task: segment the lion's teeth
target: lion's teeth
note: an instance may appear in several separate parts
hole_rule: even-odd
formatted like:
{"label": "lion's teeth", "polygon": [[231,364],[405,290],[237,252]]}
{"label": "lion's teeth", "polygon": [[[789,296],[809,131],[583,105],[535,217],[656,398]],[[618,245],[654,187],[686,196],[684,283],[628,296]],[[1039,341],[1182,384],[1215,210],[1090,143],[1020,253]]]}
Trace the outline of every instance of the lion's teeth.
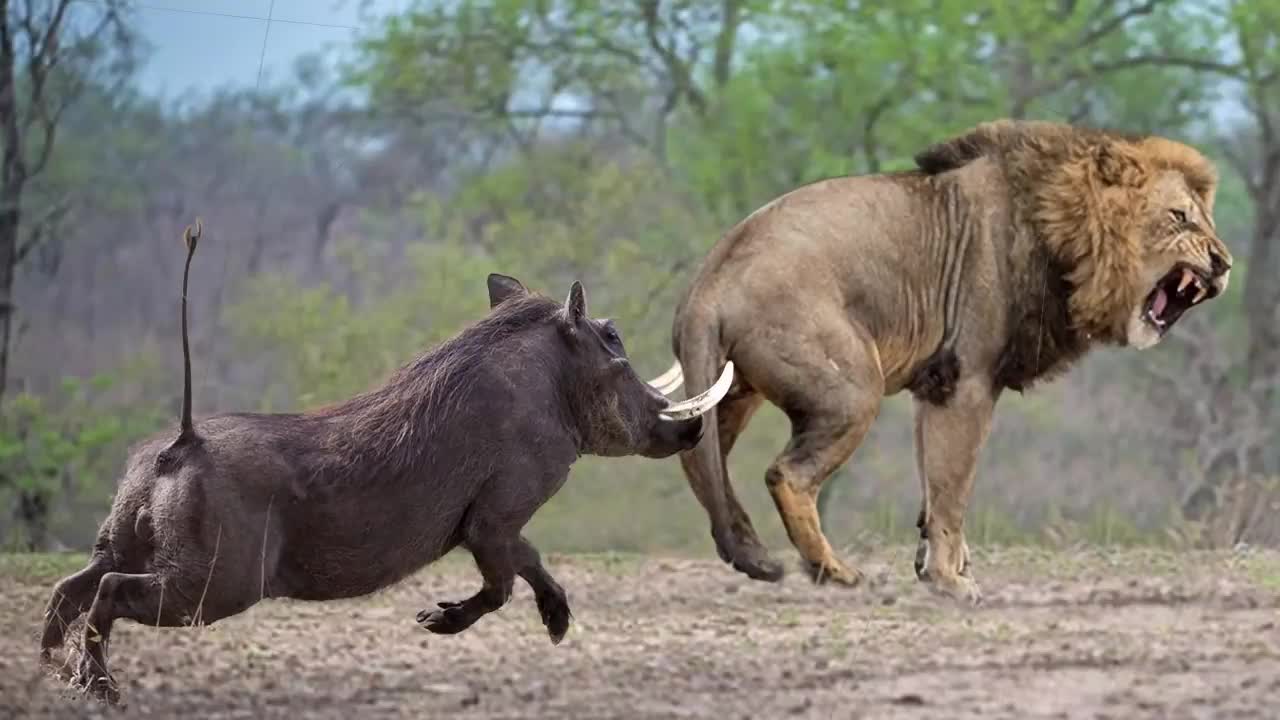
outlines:
{"label": "lion's teeth", "polygon": [[1198,291],[1192,301],[1192,305],[1197,304],[1207,295],[1207,289],[1203,285],[1199,285]]}
{"label": "lion's teeth", "polygon": [[1194,281],[1195,277],[1191,271],[1184,269],[1183,275],[1177,290],[1178,294],[1182,293],[1189,284]]}

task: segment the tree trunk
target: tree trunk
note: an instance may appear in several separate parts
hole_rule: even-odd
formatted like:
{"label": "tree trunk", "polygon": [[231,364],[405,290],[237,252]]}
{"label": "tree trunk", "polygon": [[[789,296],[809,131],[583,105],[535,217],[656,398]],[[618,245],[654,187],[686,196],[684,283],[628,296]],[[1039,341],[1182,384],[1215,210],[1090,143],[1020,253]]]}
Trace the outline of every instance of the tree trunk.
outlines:
{"label": "tree trunk", "polygon": [[14,273],[17,260],[17,244],[20,216],[17,205],[16,193],[0,192],[0,203],[4,204],[0,211],[0,401],[3,401],[7,386],[10,344],[15,306],[13,300]]}
{"label": "tree trunk", "polygon": [[0,0],[0,129],[3,151],[0,155],[0,402],[3,401],[7,385],[10,344],[14,312],[13,293],[14,270],[18,261],[18,245],[21,195],[26,176],[22,155],[15,82],[15,57],[12,30],[9,26],[9,4],[7,0]]}
{"label": "tree trunk", "polygon": [[331,238],[332,228],[341,210],[341,203],[337,201],[331,201],[324,204],[319,211],[316,220],[316,233],[314,242],[311,266],[313,272],[319,275],[324,266],[324,256]]}
{"label": "tree trunk", "polygon": [[29,552],[38,552],[45,551],[48,547],[48,521],[50,513],[49,492],[41,490],[21,490],[15,514],[24,530],[24,548]]}

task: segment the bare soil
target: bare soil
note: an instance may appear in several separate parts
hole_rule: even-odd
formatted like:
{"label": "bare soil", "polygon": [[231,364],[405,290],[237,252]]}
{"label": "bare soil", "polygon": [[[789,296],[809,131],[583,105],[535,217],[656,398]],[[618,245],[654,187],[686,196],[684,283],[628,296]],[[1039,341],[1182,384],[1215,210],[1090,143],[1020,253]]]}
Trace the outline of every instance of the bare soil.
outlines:
{"label": "bare soil", "polygon": [[472,593],[480,581],[466,557],[451,557],[387,591],[360,600],[323,603],[269,601],[211,627],[164,630],[120,621],[113,636],[111,660],[125,707],[110,708],[77,696],[37,667],[38,629],[46,594],[65,567],[37,571],[16,562],[0,563],[0,717],[633,718],[1264,718],[1280,717],[1280,552],[1230,552],[975,550],[975,572],[986,597],[980,608],[962,607],[933,596],[913,579],[912,548],[897,547],[862,556],[873,582],[862,588],[816,587],[795,569],[778,586],[752,581],[714,560],[623,556],[549,556],[546,564],[568,591],[576,622],[562,644],[552,646],[539,622],[530,591],[519,581],[511,604],[456,637],[431,636],[413,621],[419,609]]}

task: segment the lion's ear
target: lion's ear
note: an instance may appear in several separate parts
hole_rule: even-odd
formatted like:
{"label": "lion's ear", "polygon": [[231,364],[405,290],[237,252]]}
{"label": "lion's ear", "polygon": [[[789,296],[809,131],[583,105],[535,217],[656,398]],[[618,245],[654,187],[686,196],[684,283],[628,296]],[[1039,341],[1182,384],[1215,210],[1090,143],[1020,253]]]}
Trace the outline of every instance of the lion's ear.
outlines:
{"label": "lion's ear", "polygon": [[1203,205],[1207,214],[1212,214],[1218,182],[1218,173],[1213,163],[1192,147],[1161,137],[1149,137],[1144,139],[1140,147],[1146,157],[1150,158],[1154,166],[1177,170],[1183,177],[1187,186]]}
{"label": "lion's ear", "polygon": [[1095,146],[1093,160],[1097,173],[1097,177],[1106,185],[1128,187],[1141,187],[1148,178],[1148,172],[1136,155],[1128,151],[1115,142],[1108,142]]}

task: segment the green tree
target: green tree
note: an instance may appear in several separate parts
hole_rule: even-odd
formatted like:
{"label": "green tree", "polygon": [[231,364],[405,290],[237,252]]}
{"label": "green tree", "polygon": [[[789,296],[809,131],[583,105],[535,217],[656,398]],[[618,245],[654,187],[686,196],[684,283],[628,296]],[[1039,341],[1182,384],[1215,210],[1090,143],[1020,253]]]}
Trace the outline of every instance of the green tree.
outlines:
{"label": "green tree", "polygon": [[29,550],[44,550],[50,546],[50,521],[58,506],[66,504],[86,491],[98,490],[100,479],[114,478],[119,470],[119,455],[128,443],[151,426],[155,419],[139,407],[111,407],[109,400],[115,383],[112,376],[104,374],[85,380],[66,378],[57,396],[44,398],[23,392],[13,395],[0,413],[0,495],[10,496],[16,535],[3,538],[5,544],[16,544]]}
{"label": "green tree", "polygon": [[5,394],[14,311],[13,292],[15,270],[48,233],[66,209],[60,202],[33,209],[24,194],[30,184],[37,182],[48,166],[57,142],[59,125],[68,107],[75,103],[90,83],[127,73],[130,59],[130,37],[124,19],[124,0],[93,2],[63,0],[35,3],[0,0],[0,403]]}

